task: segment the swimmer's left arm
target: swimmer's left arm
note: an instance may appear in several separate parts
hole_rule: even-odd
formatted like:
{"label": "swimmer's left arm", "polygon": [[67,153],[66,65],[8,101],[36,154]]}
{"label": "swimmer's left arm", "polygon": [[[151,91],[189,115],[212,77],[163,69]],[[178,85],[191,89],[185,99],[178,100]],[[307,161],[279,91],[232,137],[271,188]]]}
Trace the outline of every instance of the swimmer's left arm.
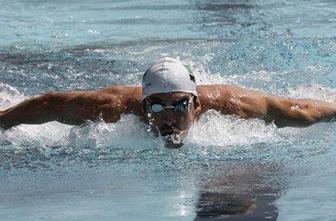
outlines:
{"label": "swimmer's left arm", "polygon": [[271,96],[268,96],[266,100],[267,108],[267,112],[265,116],[265,120],[269,121],[273,121],[278,127],[293,126],[308,126],[318,122],[325,121],[332,121],[336,120],[336,104],[318,100],[308,99],[290,99]]}
{"label": "swimmer's left arm", "polygon": [[260,118],[268,122],[273,122],[278,127],[287,127],[285,126],[302,127],[309,126],[315,123],[323,121],[329,121],[336,120],[336,104],[318,100],[310,99],[293,99],[269,95],[261,92],[244,89],[237,89],[237,88],[232,91],[233,96],[230,100],[237,105],[237,114],[244,118]]}
{"label": "swimmer's left arm", "polygon": [[278,127],[285,127],[289,126],[294,127],[305,127],[321,121],[331,121],[336,119],[336,106],[335,104],[313,99],[293,99],[269,95],[261,92],[243,89],[242,89],[234,94],[233,100],[238,100],[235,102],[238,106],[237,114],[244,118],[260,118],[268,122],[273,122]]}
{"label": "swimmer's left arm", "polygon": [[307,126],[322,121],[329,121],[336,120],[336,104],[318,100],[308,99],[292,99],[274,96],[260,92],[232,86],[224,85],[213,85],[209,86],[202,86],[198,89],[201,95],[200,98],[203,104],[203,111],[210,109],[214,109],[224,114],[232,114],[244,118],[260,118],[268,122],[273,122],[279,127],[291,126],[302,127]]}

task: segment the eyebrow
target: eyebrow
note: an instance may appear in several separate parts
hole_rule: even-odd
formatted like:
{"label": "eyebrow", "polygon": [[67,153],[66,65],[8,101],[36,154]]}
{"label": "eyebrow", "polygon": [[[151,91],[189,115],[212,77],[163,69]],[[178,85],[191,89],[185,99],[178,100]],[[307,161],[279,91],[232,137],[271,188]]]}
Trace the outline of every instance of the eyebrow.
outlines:
{"label": "eyebrow", "polygon": [[148,102],[155,102],[162,103],[162,100],[159,98],[154,97],[152,98],[147,99],[150,101]]}
{"label": "eyebrow", "polygon": [[173,105],[180,103],[184,101],[190,100],[191,98],[187,96],[185,96],[180,98],[176,101],[174,101]]}
{"label": "eyebrow", "polygon": [[[177,98],[179,99],[174,101],[173,100],[172,105],[175,105],[184,101],[192,99],[188,96],[184,96],[179,98]],[[156,103],[165,104],[164,100],[163,100],[159,98],[153,97],[149,99],[150,104],[151,103],[155,103],[156,101]]]}

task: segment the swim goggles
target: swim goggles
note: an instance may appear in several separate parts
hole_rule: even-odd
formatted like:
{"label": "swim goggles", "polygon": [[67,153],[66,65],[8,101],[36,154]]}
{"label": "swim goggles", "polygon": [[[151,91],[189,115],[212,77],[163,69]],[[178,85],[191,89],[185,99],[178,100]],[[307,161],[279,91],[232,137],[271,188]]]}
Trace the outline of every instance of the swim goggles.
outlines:
{"label": "swim goggles", "polygon": [[187,113],[189,110],[190,104],[192,103],[193,97],[188,101],[186,100],[176,104],[177,105],[171,105],[171,106],[159,104],[160,103],[155,103],[149,104],[149,108],[150,112],[155,113],[159,113],[165,110],[166,109],[173,109],[175,112],[180,113]]}

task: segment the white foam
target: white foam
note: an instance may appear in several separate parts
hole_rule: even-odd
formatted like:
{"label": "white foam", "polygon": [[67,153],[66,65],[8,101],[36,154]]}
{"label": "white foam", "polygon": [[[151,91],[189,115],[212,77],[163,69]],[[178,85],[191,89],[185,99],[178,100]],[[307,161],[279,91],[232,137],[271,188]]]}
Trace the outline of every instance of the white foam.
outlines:
{"label": "white foam", "polygon": [[209,146],[228,147],[238,145],[242,145],[259,143],[268,142],[276,142],[282,139],[279,135],[276,126],[272,124],[267,125],[264,121],[257,119],[252,119],[248,120],[242,119],[238,117],[233,116],[223,115],[216,111],[209,111],[203,115],[200,120],[191,127],[189,132],[186,138],[187,143],[197,144],[203,146]]}
{"label": "white foam", "polygon": [[336,89],[324,87],[320,85],[316,84],[310,84],[312,85],[300,86],[296,88],[290,88],[289,91],[289,96],[293,98],[308,98],[321,100],[329,102],[336,102]]}
{"label": "white foam", "polygon": [[163,147],[162,143],[159,139],[155,138],[152,134],[148,132],[148,126],[140,121],[138,117],[134,115],[124,115],[118,122],[114,123],[103,123],[105,122],[90,123],[82,127],[76,127],[72,128],[69,134],[67,140],[69,145],[78,147],[89,146],[96,148],[109,148],[113,147],[124,148],[150,148]]}
{"label": "white foam", "polygon": [[1,141],[7,140],[11,143],[10,148],[24,149],[34,147],[45,149],[50,147],[65,146],[78,149],[83,148],[89,149],[122,148],[140,149],[149,148],[163,148],[163,142],[147,131],[148,126],[141,122],[140,122],[139,118],[133,115],[124,115],[117,123],[93,122],[89,122],[82,126],[72,126],[66,125],[56,122],[51,122],[40,125],[21,125],[13,128],[5,132],[1,133]]}
{"label": "white foam", "polygon": [[22,94],[15,88],[11,86],[0,82],[0,110],[5,109],[16,104],[25,99],[25,96]]}

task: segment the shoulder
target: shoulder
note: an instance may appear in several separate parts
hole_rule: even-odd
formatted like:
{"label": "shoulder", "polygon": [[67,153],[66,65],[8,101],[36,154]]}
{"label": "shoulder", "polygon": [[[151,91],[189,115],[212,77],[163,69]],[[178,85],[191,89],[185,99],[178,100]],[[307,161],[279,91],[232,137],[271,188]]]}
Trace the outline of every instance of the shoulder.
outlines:
{"label": "shoulder", "polygon": [[245,116],[254,114],[255,110],[262,112],[266,104],[266,96],[264,93],[235,86],[229,85],[200,85],[197,89],[201,103],[203,112],[204,112],[210,109],[214,109],[221,112],[225,114],[234,114],[245,117]]}
{"label": "shoulder", "polygon": [[116,86],[112,86],[105,88],[102,89],[96,92],[96,96],[99,96],[105,99],[111,100],[109,101],[125,107],[125,113],[132,113],[139,114],[141,110],[141,102],[142,88],[139,86],[123,86],[120,85]]}
{"label": "shoulder", "polygon": [[118,98],[122,100],[135,99],[141,99],[141,95],[142,91],[140,86],[126,86],[119,85],[115,86],[112,86],[104,88],[100,90],[96,91],[96,95],[103,96],[108,96]]}
{"label": "shoulder", "polygon": [[266,94],[262,92],[257,91],[248,89],[242,87],[231,85],[225,85],[215,84],[213,85],[201,85],[197,86],[197,91],[200,97],[204,99],[204,100],[215,99],[228,99],[232,98],[239,99],[237,98],[243,99],[241,98],[255,96],[257,97],[266,96]]}
{"label": "shoulder", "polygon": [[130,86],[118,85],[114,85],[116,86],[111,86],[104,88],[101,89],[96,92],[99,93],[109,95],[120,95],[124,96],[125,95],[129,95],[131,94],[137,96],[141,96],[141,87],[139,86]]}
{"label": "shoulder", "polygon": [[206,96],[210,94],[212,94],[218,92],[229,92],[236,89],[237,91],[238,87],[233,86],[229,85],[219,84],[213,84],[211,85],[198,85],[197,87],[197,91],[200,96]]}
{"label": "shoulder", "polygon": [[227,85],[213,84],[215,85],[201,85],[197,86],[197,89],[198,95],[202,105],[211,105],[211,103],[225,100],[233,96],[234,92],[237,88],[233,86]]}

